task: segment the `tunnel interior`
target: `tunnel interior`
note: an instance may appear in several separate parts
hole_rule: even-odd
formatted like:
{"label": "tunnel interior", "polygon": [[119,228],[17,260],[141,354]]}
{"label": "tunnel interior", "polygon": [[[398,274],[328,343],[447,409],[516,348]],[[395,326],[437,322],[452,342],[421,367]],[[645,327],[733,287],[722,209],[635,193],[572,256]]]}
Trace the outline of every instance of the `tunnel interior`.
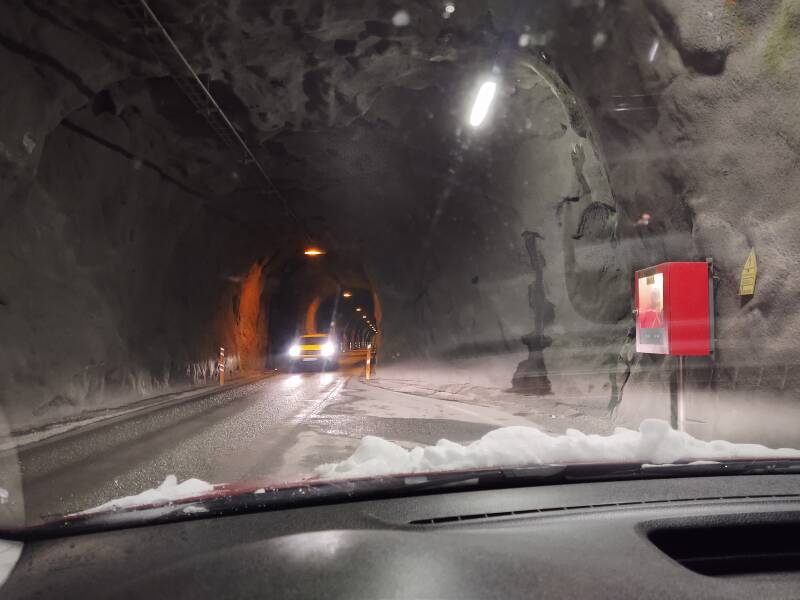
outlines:
{"label": "tunnel interior", "polygon": [[[779,334],[764,316],[797,285],[776,286],[791,257],[766,253],[767,292],[751,305],[737,305],[735,278],[742,254],[766,234],[758,222],[777,223],[782,210],[749,209],[743,226],[733,224],[748,204],[736,186],[748,181],[748,166],[736,152],[715,151],[705,167],[662,150],[673,143],[695,149],[734,136],[724,118],[706,113],[709,78],[739,76],[744,66],[723,67],[732,48],[690,29],[693,10],[668,8],[665,3],[543,2],[533,3],[466,0],[447,18],[437,2],[362,1],[344,4],[297,0],[276,3],[222,2],[223,8],[163,0],[150,3],[197,76],[254,156],[219,133],[208,110],[196,109],[186,92],[187,72],[115,4],[33,2],[1,8],[3,77],[2,156],[0,322],[5,342],[0,353],[3,405],[12,423],[37,423],[213,377],[219,345],[226,347],[230,372],[265,368],[299,333],[337,328],[347,342],[375,340],[383,364],[405,361],[452,362],[494,356],[497,385],[530,394],[600,394],[613,405],[638,378],[662,387],[666,359],[629,357],[631,271],[666,260],[695,260],[719,256],[722,356],[732,365],[748,355],[742,340],[779,339],[761,354],[764,363],[792,361],[791,327]],[[498,80],[497,96],[484,127],[471,129],[465,121],[480,84],[489,77]],[[782,149],[776,152],[769,193],[778,198],[794,181],[791,153]],[[742,7],[727,16],[769,32],[774,14],[756,15]],[[725,187],[702,188],[707,170],[734,173]],[[302,254],[311,244],[326,251],[314,259]],[[734,199],[722,206],[707,199],[721,195]],[[746,115],[732,111],[733,122],[746,122]],[[648,373],[630,375],[645,360]],[[662,50],[650,58],[654,39]]]}
{"label": "tunnel interior", "polygon": [[331,295],[321,300],[316,318],[317,330],[331,332],[339,342],[342,348],[346,350],[363,348],[374,342],[380,330],[380,325],[377,320],[373,292],[368,289],[355,288],[343,290],[338,294]]}
{"label": "tunnel interior", "polygon": [[[379,322],[377,316],[375,292],[370,288],[347,286],[338,276],[339,272],[337,256],[326,253],[323,257],[290,259],[284,266],[281,272],[273,277],[272,290],[268,292],[269,300],[268,314],[269,324],[266,338],[268,345],[266,359],[269,366],[284,365],[287,350],[303,334],[326,333],[341,346],[342,350],[361,348],[374,341],[379,331]],[[351,276],[347,279],[358,283],[359,279]]]}

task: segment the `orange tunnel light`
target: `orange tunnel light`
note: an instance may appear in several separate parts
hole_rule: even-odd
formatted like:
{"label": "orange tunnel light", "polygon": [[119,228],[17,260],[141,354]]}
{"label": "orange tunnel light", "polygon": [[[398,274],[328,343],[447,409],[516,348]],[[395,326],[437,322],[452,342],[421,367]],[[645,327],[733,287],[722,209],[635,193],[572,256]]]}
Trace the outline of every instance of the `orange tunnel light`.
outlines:
{"label": "orange tunnel light", "polygon": [[324,251],[318,248],[314,247],[310,247],[310,248],[305,249],[304,254],[308,256],[318,256],[323,255],[326,253]]}

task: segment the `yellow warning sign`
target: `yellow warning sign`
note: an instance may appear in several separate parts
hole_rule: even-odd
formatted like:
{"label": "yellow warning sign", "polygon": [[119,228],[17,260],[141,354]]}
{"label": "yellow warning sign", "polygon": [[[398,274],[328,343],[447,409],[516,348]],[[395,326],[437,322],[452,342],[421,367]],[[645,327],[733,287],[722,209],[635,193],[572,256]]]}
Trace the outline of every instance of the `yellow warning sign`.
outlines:
{"label": "yellow warning sign", "polygon": [[739,295],[744,296],[754,295],[757,270],[756,256],[753,248],[747,258],[743,268],[740,282]]}

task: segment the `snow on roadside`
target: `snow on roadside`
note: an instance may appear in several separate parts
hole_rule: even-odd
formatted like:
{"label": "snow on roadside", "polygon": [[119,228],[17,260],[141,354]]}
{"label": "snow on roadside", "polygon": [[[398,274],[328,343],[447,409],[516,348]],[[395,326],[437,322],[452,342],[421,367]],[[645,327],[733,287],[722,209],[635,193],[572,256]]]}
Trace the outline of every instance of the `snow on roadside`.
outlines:
{"label": "snow on roadside", "polygon": [[15,450],[23,446],[43,441],[56,436],[109,419],[155,409],[175,403],[179,403],[207,393],[212,390],[219,391],[235,387],[241,384],[255,382],[265,377],[260,375],[257,376],[238,376],[221,388],[218,384],[198,386],[183,390],[160,394],[151,398],[139,399],[131,405],[109,406],[103,410],[102,414],[83,417],[78,416],[72,420],[61,422],[47,423],[33,430],[24,432],[3,432],[0,436],[0,452]]}
{"label": "snow on roadside", "polygon": [[76,513],[83,515],[139,507],[143,505],[159,505],[175,501],[198,496],[214,490],[214,485],[202,480],[191,478],[179,484],[175,475],[168,475],[162,483],[156,488],[149,489],[135,495],[114,499],[95,507]]}
{"label": "snow on roadside", "polygon": [[10,434],[0,437],[0,452],[8,450],[13,450],[26,445],[45,440],[54,436],[66,433],[69,431],[90,425],[97,422],[102,421],[115,416],[121,416],[130,412],[134,412],[138,409],[130,408],[115,412],[71,421],[63,423],[50,424],[34,431],[18,434]]}
{"label": "snow on roadside", "polygon": [[465,445],[443,439],[433,446],[422,446],[407,450],[395,443],[373,436],[364,437],[354,453],[346,460],[336,463],[323,464],[315,469],[316,476],[328,479],[477,468],[527,464],[558,464],[600,462],[630,462],[663,464],[681,461],[711,460],[741,458],[767,458],[800,457],[800,450],[788,449],[772,449],[756,444],[738,444],[720,440],[706,442],[672,429],[667,422],[656,419],[645,419],[636,431],[619,427],[609,436],[589,435],[570,428],[562,435],[551,435],[533,427],[518,426],[504,427],[491,431],[475,442]]}

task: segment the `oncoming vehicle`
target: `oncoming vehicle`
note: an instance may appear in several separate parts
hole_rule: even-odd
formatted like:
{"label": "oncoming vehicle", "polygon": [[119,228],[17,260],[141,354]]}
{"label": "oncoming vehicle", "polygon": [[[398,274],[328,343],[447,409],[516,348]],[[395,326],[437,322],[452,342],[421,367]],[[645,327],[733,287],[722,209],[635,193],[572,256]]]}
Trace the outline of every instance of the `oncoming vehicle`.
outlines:
{"label": "oncoming vehicle", "polygon": [[303,335],[290,346],[288,354],[291,366],[295,368],[304,368],[311,367],[323,369],[338,367],[338,349],[334,339],[330,334],[320,333],[310,333]]}

